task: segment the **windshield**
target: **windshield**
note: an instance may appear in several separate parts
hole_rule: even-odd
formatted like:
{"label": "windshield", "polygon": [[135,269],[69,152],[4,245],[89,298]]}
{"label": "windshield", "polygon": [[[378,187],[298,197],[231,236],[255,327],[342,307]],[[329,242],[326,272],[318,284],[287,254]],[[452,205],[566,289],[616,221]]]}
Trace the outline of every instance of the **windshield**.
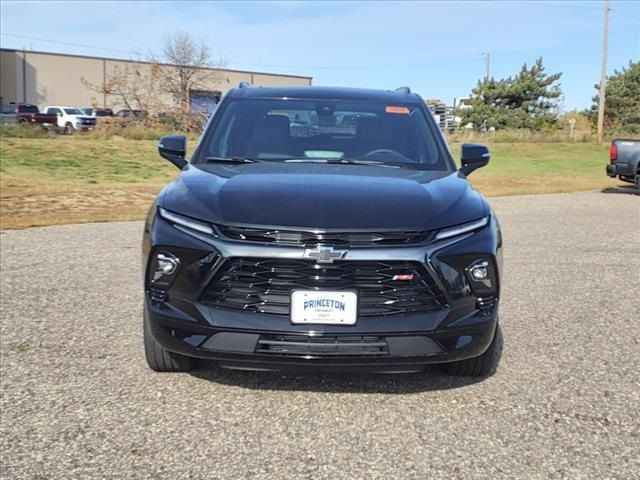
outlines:
{"label": "windshield", "polygon": [[268,99],[243,99],[229,101],[220,118],[216,118],[214,131],[204,139],[200,151],[200,157],[238,157],[270,161],[284,161],[293,159],[315,161],[343,159],[356,159],[414,168],[449,171],[453,168],[443,149],[437,142],[433,130],[418,105],[397,103],[390,104],[379,101],[269,99]]}
{"label": "windshield", "polygon": [[84,115],[84,113],[78,109],[76,108],[64,108],[64,112],[67,114],[72,115]]}
{"label": "windshield", "polygon": [[20,105],[18,108],[19,113],[39,113],[37,106],[33,105]]}

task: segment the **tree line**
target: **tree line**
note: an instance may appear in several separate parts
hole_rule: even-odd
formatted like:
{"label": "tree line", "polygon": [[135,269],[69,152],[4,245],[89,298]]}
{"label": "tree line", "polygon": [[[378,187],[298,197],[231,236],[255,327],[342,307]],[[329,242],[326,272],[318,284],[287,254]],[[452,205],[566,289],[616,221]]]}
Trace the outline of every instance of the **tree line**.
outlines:
{"label": "tree line", "polygon": [[[179,31],[164,36],[160,53],[148,53],[139,64],[135,62],[124,67],[116,67],[101,84],[93,84],[83,79],[85,86],[91,90],[109,98],[111,103],[119,104],[124,108],[146,112],[166,112],[176,123],[175,127],[189,127],[190,122],[196,131],[201,125],[201,119],[195,121],[191,114],[190,95],[193,90],[208,90],[216,80],[215,72],[209,68],[224,68],[224,62],[213,60],[212,52],[204,41],[195,39],[188,32]],[[531,65],[524,64],[518,73],[503,79],[486,78],[478,82],[471,94],[468,106],[459,109],[456,113],[461,119],[460,125],[478,131],[487,131],[503,129],[523,129],[539,132],[553,131],[558,128],[563,95],[560,81],[562,73],[547,74],[541,57]],[[640,61],[631,61],[627,65],[607,78],[605,105],[605,130],[622,133],[640,134]],[[595,126],[599,96],[595,94],[591,108],[574,114],[582,117]]]}
{"label": "tree line", "polygon": [[[547,74],[541,57],[530,66],[525,63],[517,74],[502,79],[486,78],[478,82],[476,87],[472,90],[469,104],[470,108],[459,109],[457,113],[461,118],[461,125],[479,131],[485,131],[503,129],[525,129],[535,131],[552,131],[558,127],[562,95],[560,80],[563,73]],[[640,134],[640,61],[630,63],[607,78],[605,101],[605,130],[633,134]],[[591,108],[579,113],[595,126],[597,115],[599,95],[592,97],[593,104]],[[599,83],[594,86],[599,92]]]}

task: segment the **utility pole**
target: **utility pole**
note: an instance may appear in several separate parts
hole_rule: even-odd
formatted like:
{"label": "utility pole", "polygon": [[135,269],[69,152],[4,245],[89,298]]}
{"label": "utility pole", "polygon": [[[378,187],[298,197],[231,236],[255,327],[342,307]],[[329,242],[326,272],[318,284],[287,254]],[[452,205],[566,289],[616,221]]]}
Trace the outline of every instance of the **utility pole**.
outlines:
{"label": "utility pole", "polygon": [[608,27],[609,5],[609,0],[605,0],[604,24],[602,60],[599,99],[597,125],[597,140],[600,145],[603,140],[604,114],[605,106],[606,84],[606,71],[608,42]]}
{"label": "utility pole", "polygon": [[491,53],[487,52],[482,54],[485,58],[485,72],[486,70],[485,76],[485,80],[487,81],[491,78],[490,75],[490,54]]}

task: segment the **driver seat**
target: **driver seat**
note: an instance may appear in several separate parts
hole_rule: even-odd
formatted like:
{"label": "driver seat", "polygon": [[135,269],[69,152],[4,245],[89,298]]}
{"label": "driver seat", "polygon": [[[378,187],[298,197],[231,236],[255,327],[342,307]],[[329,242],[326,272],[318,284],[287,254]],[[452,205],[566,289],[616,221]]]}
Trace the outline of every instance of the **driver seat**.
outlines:
{"label": "driver seat", "polygon": [[379,117],[361,117],[358,121],[354,143],[354,147],[350,155],[356,158],[365,155],[373,150],[384,149],[394,149],[394,141],[392,132],[385,126],[383,120]]}
{"label": "driver seat", "polygon": [[290,128],[289,117],[285,115],[275,114],[264,116],[260,122],[256,124],[246,143],[246,148],[247,156],[254,158],[266,157],[270,154],[277,155],[287,155],[290,148]]}

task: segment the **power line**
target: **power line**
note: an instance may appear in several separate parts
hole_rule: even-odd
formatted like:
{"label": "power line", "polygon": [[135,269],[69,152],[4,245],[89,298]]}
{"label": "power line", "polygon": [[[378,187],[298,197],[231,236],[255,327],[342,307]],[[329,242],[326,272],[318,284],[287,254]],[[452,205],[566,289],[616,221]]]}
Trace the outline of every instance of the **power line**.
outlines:
{"label": "power line", "polygon": [[[241,62],[228,62],[229,65],[275,68],[305,69],[318,70],[333,70],[337,69],[346,70],[367,70],[398,69],[398,64],[388,65],[300,65],[275,64],[253,63]],[[53,40],[29,36],[1,32],[1,34],[6,36],[44,42],[69,46],[122,53],[130,55],[137,53],[132,50],[129,51],[83,44]],[[412,65],[402,67],[405,68],[424,68],[437,67],[462,64],[477,63],[477,59],[471,60],[457,60],[441,62],[434,62],[426,61],[416,62]]]}
{"label": "power line", "polygon": [[108,48],[76,43],[53,40],[41,38],[22,35],[13,34],[2,32],[1,35],[12,37],[25,39],[39,41],[56,44],[86,48],[108,51],[131,54],[135,52],[132,51],[128,51],[116,49]]}
{"label": "power line", "polygon": [[[232,65],[240,65],[265,67],[288,68],[311,69],[335,69],[348,70],[393,69],[399,69],[399,64],[389,65],[362,65],[358,66],[342,65],[293,65],[271,64],[263,64],[236,62],[228,62]],[[413,65],[405,65],[401,68],[416,68],[435,67],[461,64],[476,63],[479,61],[475,59],[473,60],[460,60],[456,61],[432,63],[426,62],[417,62]]]}
{"label": "power line", "polygon": [[588,9],[591,10],[600,9],[600,7],[595,5],[589,5],[584,3],[580,3],[576,1],[570,1],[566,3],[560,3],[556,0],[551,0],[547,2],[543,1],[536,1],[522,0],[518,1],[508,0],[495,0],[491,3],[510,4],[520,6],[526,5],[527,6],[552,7],[569,8],[573,9],[578,8]]}

